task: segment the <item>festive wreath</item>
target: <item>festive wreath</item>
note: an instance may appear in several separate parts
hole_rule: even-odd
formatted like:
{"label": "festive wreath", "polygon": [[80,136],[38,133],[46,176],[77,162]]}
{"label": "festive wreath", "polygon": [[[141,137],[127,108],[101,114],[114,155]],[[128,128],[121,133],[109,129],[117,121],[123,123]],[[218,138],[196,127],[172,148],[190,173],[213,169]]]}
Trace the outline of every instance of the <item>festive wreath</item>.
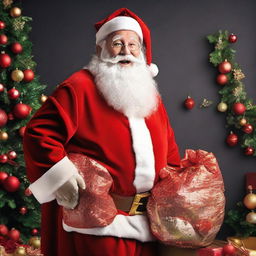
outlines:
{"label": "festive wreath", "polygon": [[237,36],[226,31],[220,31],[207,37],[208,41],[214,45],[214,51],[210,52],[209,59],[210,63],[217,67],[219,72],[216,78],[216,82],[221,86],[219,93],[221,96],[221,100],[217,107],[218,111],[226,113],[227,126],[229,133],[226,138],[226,142],[230,147],[240,144],[244,151],[244,154],[250,156],[256,156],[255,147],[256,149],[256,133],[255,129],[256,125],[256,105],[254,105],[252,100],[247,98],[245,87],[242,80],[245,76],[240,67],[235,61],[235,55],[236,51],[229,46],[237,41]]}

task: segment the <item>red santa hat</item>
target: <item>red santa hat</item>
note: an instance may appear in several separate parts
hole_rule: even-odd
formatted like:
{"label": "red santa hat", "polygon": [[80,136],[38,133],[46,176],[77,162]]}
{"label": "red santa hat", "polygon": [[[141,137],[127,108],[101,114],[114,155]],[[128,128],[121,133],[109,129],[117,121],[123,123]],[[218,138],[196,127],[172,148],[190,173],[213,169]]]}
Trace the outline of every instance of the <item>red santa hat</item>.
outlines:
{"label": "red santa hat", "polygon": [[137,33],[139,37],[144,44],[146,51],[146,61],[149,68],[153,77],[158,74],[158,69],[156,65],[152,63],[151,40],[150,31],[146,24],[135,14],[126,8],[122,8],[117,10],[106,18],[96,23],[95,27],[97,31],[96,36],[96,44],[103,40],[111,33],[120,30],[131,30]]}

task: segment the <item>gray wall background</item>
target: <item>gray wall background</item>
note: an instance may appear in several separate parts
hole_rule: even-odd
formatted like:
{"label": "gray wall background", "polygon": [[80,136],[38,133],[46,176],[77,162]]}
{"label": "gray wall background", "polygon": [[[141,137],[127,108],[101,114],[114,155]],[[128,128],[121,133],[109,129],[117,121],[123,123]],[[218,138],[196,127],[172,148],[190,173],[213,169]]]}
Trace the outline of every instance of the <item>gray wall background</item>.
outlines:
{"label": "gray wall background", "polygon": [[[71,1],[27,0],[22,2],[23,14],[33,18],[32,27],[30,38],[34,44],[33,52],[34,60],[38,63],[37,72],[41,78],[41,82],[48,85],[47,94],[51,93],[57,84],[88,63],[94,51],[95,33],[93,24],[104,18],[118,8],[125,7],[129,8],[142,18],[150,26],[152,37],[153,62],[157,64],[160,70],[157,81],[173,127],[175,132],[181,155],[183,155],[186,148],[201,149],[213,152],[217,158],[223,174],[226,190],[227,210],[234,207],[236,202],[243,199],[245,192],[245,172],[255,172],[255,158],[244,156],[239,147],[230,148],[225,145],[225,138],[228,133],[225,127],[225,115],[215,111],[220,99],[218,95],[219,86],[215,82],[216,70],[208,61],[208,55],[213,49],[205,38],[208,34],[215,33],[220,29],[235,33],[238,37],[238,42],[232,46],[237,50],[236,59],[246,76],[244,81],[248,95],[255,100],[255,94],[256,78],[255,74],[256,60],[256,45],[255,18],[256,4],[255,0],[158,0],[133,0],[129,1],[119,0],[104,0],[90,1],[77,0]],[[192,96],[198,105],[191,111],[186,111],[181,104],[188,95]],[[204,97],[214,102],[210,108],[200,109],[199,106]],[[229,229],[223,225],[218,237],[223,238],[231,234]]]}

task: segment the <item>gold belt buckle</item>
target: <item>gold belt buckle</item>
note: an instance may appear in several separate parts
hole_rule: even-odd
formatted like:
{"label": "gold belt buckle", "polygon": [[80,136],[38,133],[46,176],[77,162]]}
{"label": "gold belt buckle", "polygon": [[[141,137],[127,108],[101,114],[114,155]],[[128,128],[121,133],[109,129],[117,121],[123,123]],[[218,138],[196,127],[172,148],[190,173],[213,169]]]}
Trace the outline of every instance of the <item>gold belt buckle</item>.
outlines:
{"label": "gold belt buckle", "polygon": [[150,192],[143,192],[145,193],[140,193],[135,195],[134,198],[132,205],[129,212],[129,215],[143,215],[145,211],[139,211],[137,210],[140,205],[145,205],[143,204],[147,202],[141,202],[141,199],[145,198],[150,196]]}

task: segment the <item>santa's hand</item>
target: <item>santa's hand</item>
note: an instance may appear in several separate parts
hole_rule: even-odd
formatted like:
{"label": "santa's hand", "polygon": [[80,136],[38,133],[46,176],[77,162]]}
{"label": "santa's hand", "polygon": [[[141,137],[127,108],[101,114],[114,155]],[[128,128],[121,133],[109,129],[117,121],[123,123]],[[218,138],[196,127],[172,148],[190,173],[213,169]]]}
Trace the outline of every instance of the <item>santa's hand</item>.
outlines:
{"label": "santa's hand", "polygon": [[75,174],[65,183],[57,190],[55,194],[56,198],[58,204],[66,208],[70,209],[74,209],[78,203],[79,193],[78,194],[79,186],[81,189],[85,189],[86,187],[85,183],[81,175],[77,174]]}

